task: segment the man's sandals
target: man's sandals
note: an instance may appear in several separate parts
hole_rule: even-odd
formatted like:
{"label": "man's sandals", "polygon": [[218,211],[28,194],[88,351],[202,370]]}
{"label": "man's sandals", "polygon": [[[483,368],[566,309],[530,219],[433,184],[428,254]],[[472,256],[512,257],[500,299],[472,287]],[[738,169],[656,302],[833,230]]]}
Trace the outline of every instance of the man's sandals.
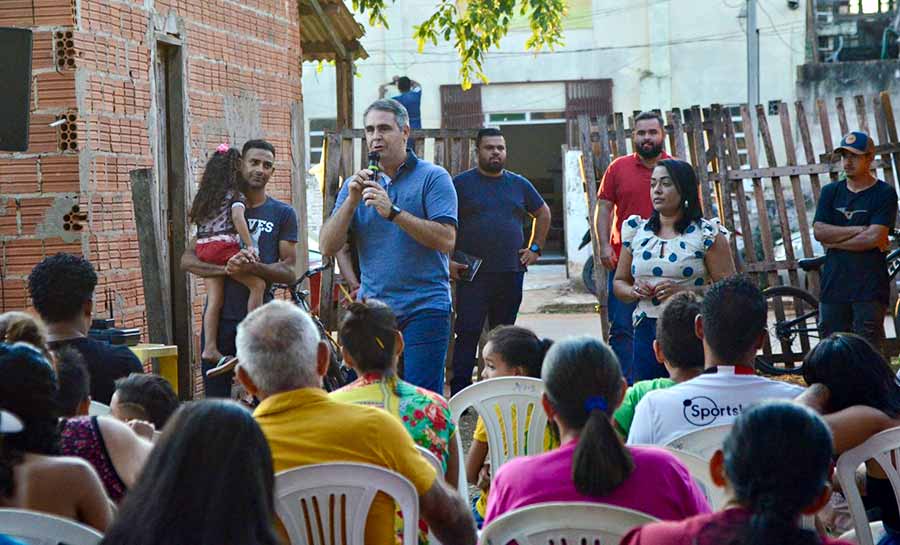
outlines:
{"label": "man's sandals", "polygon": [[216,366],[206,371],[206,376],[209,378],[213,378],[232,372],[238,363],[238,358],[233,356],[223,356],[216,362]]}

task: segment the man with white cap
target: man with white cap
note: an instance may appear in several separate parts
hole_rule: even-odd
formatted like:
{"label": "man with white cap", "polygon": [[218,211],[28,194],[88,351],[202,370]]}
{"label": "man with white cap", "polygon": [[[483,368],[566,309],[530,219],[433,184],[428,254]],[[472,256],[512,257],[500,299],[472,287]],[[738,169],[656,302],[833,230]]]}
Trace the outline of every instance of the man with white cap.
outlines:
{"label": "man with white cap", "polygon": [[886,267],[885,252],[889,245],[888,234],[894,226],[897,213],[897,194],[892,186],[876,178],[871,168],[875,152],[874,144],[867,133],[860,131],[852,131],[843,137],[834,153],[840,155],[845,177],[822,188],[814,220],[814,236],[827,249],[825,264],[821,271],[821,285],[819,315],[819,329],[823,337],[835,332],[853,332],[866,338],[877,347],[884,338],[883,322],[889,296],[889,280]]}

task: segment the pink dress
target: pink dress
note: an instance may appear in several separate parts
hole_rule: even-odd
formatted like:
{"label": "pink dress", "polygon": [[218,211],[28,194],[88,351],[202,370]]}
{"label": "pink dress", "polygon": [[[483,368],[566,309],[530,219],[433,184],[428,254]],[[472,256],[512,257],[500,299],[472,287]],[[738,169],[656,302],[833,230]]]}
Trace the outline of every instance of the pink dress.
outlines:
{"label": "pink dress", "polygon": [[679,520],[711,510],[706,498],[687,470],[673,455],[660,448],[641,446],[628,447],[634,462],[634,469],[630,476],[606,497],[593,497],[581,494],[575,488],[572,478],[572,462],[577,439],[563,444],[556,450],[539,455],[515,458],[501,467],[492,482],[484,524],[511,510],[542,502],[597,502],[636,510],[664,520]]}

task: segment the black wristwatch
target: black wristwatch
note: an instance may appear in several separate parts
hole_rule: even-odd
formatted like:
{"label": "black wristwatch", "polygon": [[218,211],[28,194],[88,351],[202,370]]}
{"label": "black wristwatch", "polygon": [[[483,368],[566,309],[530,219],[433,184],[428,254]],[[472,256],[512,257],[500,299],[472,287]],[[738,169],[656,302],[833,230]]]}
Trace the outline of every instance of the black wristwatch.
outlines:
{"label": "black wristwatch", "polygon": [[542,256],[542,250],[540,246],[536,243],[532,243],[529,249],[531,252],[535,253],[540,256],[541,254]]}
{"label": "black wristwatch", "polygon": [[389,214],[386,219],[389,221],[393,222],[393,221],[398,214],[402,211],[396,204],[392,204],[390,213]]}

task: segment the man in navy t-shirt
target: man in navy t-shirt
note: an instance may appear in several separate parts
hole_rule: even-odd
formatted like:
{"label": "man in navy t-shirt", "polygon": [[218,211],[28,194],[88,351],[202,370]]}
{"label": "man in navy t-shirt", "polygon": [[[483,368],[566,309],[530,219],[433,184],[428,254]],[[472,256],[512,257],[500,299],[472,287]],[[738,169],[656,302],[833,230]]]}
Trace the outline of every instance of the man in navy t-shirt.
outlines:
{"label": "man in navy t-shirt", "polygon": [[[458,198],[459,222],[456,250],[483,260],[471,281],[461,280],[457,282],[457,316],[455,325],[456,341],[454,345],[452,395],[471,384],[476,348],[486,318],[491,329],[497,326],[514,324],[522,298],[523,279],[526,268],[537,261],[549,230],[551,215],[550,210],[535,188],[526,178],[504,169],[507,153],[504,136],[497,128],[486,128],[479,131],[476,138],[478,167],[459,174],[454,180]],[[523,223],[536,219],[533,241],[526,248]],[[451,273],[455,280],[465,273],[465,265],[451,262]]]}
{"label": "man in navy t-shirt", "polygon": [[421,101],[422,91],[421,84],[405,76],[401,77],[395,75],[390,84],[381,85],[379,90],[381,99],[386,96],[386,86],[395,85],[400,93],[399,95],[391,97],[402,104],[406,108],[409,118],[409,127],[412,129],[421,129]]}
{"label": "man in navy t-shirt", "polygon": [[854,131],[845,135],[835,152],[841,155],[846,178],[829,184],[822,188],[814,220],[814,235],[827,249],[826,259],[821,275],[821,288],[819,314],[819,328],[823,337],[835,332],[852,332],[864,336],[877,347],[884,338],[883,322],[889,296],[889,281],[884,253],[888,246],[888,233],[894,226],[897,213],[897,194],[893,187],[877,179],[870,170],[874,157],[874,144],[866,132]]}
{"label": "man in navy t-shirt", "polygon": [[[275,164],[275,147],[265,140],[250,140],[244,144],[242,152],[242,191],[248,200],[245,214],[252,237],[259,252],[259,261],[251,261],[244,251],[234,256],[224,267],[199,261],[194,251],[193,240],[182,257],[182,268],[199,276],[226,276],[223,307],[219,321],[218,345],[223,354],[235,355],[236,351],[235,340],[237,325],[246,316],[249,291],[244,285],[228,277],[234,274],[251,274],[261,277],[268,283],[291,284],[294,280],[295,246],[298,239],[298,226],[296,214],[292,207],[267,195],[266,186],[274,172]],[[233,373],[229,372],[210,378],[205,373],[216,365],[211,362],[201,362],[206,397],[229,397]],[[267,292],[266,301],[271,300],[271,294]]]}

